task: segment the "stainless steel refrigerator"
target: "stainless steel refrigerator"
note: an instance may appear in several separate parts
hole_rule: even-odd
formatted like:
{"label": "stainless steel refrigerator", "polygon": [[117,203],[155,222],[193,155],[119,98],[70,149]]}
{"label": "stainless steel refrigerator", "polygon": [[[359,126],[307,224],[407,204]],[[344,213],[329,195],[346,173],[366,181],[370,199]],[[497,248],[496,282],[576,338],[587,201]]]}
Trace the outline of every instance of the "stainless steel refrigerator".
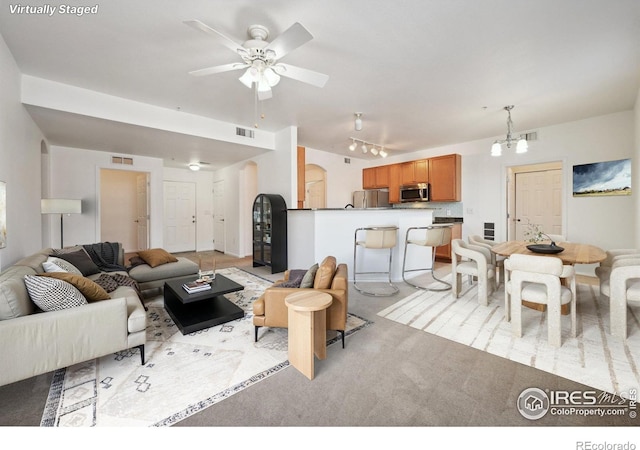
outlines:
{"label": "stainless steel refrigerator", "polygon": [[353,194],[353,206],[358,209],[369,208],[389,207],[389,195],[388,191],[382,190],[365,190],[361,191],[355,191]]}

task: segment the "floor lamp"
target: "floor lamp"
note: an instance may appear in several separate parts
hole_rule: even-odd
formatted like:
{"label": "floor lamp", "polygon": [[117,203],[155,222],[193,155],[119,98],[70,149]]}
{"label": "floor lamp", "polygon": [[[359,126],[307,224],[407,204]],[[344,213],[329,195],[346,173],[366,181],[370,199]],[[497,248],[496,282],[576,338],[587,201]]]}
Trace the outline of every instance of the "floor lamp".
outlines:
{"label": "floor lamp", "polygon": [[63,239],[63,218],[65,214],[81,214],[81,200],[77,199],[41,199],[41,214],[60,214],[60,222],[61,248],[64,248]]}

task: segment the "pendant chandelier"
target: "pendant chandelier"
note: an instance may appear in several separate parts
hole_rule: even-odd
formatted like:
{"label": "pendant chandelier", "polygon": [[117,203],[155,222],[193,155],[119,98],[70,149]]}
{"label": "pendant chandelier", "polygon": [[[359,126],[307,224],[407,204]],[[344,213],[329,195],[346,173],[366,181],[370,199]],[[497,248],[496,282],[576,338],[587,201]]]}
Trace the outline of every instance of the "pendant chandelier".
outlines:
{"label": "pendant chandelier", "polygon": [[528,144],[525,134],[514,138],[512,130],[513,124],[511,117],[511,111],[514,107],[514,105],[510,105],[503,108],[508,112],[507,127],[507,132],[506,139],[502,140],[496,140],[491,147],[491,156],[502,156],[502,144],[506,144],[507,148],[511,148],[512,144],[516,144],[516,153],[524,153],[528,151]]}

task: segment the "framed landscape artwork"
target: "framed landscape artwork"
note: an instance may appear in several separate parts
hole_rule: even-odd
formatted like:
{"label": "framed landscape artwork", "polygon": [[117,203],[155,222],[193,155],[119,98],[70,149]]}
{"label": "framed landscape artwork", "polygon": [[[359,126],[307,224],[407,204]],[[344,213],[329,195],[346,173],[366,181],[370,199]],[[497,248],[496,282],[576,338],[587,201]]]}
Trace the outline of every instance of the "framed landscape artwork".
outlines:
{"label": "framed landscape artwork", "polygon": [[0,181],[0,248],[6,247],[6,182]]}
{"label": "framed landscape artwork", "polygon": [[573,197],[599,196],[627,196],[631,195],[631,159],[620,160],[578,165],[573,165]]}

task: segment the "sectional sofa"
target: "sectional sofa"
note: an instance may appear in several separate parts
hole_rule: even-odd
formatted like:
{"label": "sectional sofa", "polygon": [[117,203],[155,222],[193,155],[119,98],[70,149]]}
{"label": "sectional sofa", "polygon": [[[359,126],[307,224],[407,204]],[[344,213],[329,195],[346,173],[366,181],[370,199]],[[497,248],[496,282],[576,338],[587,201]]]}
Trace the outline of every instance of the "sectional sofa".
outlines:
{"label": "sectional sofa", "polygon": [[[140,290],[163,286],[164,280],[198,273],[198,265],[184,258],[172,258],[176,261],[161,263],[153,267],[145,263],[140,264],[129,271],[118,271],[116,267],[90,270],[73,260],[64,268],[66,260],[49,248],[24,258],[0,273],[0,386],[123,350],[138,348],[144,365],[144,346],[146,342],[146,314]],[[124,253],[120,245],[115,266],[123,264]],[[105,279],[115,283],[114,289],[103,288]],[[60,270],[52,270],[52,263],[58,264]],[[133,277],[137,274],[141,279],[139,285]],[[133,278],[137,283],[129,283]]]}

